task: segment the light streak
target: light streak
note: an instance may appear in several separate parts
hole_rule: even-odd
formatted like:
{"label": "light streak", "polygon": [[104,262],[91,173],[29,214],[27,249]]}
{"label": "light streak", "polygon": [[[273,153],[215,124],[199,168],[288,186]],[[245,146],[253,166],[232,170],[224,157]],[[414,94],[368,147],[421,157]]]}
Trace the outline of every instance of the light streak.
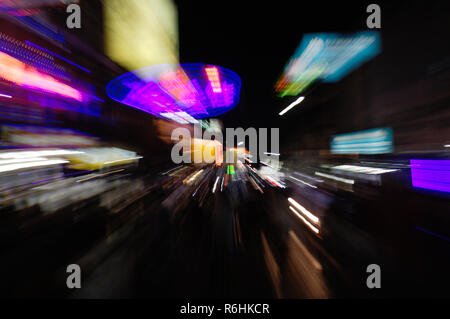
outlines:
{"label": "light streak", "polygon": [[217,185],[218,182],[220,177],[219,176],[217,177],[212,190],[212,193],[216,193],[215,192]]}
{"label": "light streak", "polygon": [[323,173],[319,172],[315,172],[315,175],[321,176],[326,178],[334,180],[345,183],[350,184],[354,184],[354,180],[347,179],[341,178],[336,176]]}
{"label": "light streak", "polygon": [[289,176],[290,178],[300,182],[304,184],[313,188],[317,188],[317,187],[304,181],[303,181],[292,176]]}
{"label": "light streak", "polygon": [[55,165],[68,163],[68,161],[64,160],[45,160],[43,161],[39,161],[26,163],[22,163],[5,165],[0,166],[0,171],[1,173],[6,172],[13,171],[25,168],[31,168],[38,167]]}
{"label": "light streak", "polygon": [[314,215],[301,205],[293,199],[292,198],[288,198],[288,201],[296,208],[303,213],[304,216],[314,223],[317,224],[319,223],[319,219],[318,217]]}
{"label": "light streak", "polygon": [[304,99],[304,96],[300,96],[297,100],[292,103],[278,114],[281,116],[283,115],[297,105],[301,103]]}
{"label": "light streak", "polygon": [[80,102],[83,102],[82,93],[70,86],[65,84],[46,74],[38,72],[35,68],[25,64],[19,60],[14,58],[7,54],[0,52],[0,77],[6,80],[14,83],[18,86],[41,90],[42,91],[57,94],[66,97],[74,99]]}
{"label": "light streak", "polygon": [[0,153],[0,158],[7,159],[12,159],[36,157],[57,156],[71,155],[76,154],[81,154],[85,152],[78,151],[74,151],[66,150],[60,149],[62,150],[50,150],[32,151],[12,152],[8,152]]}
{"label": "light streak", "polygon": [[289,209],[307,225],[311,230],[317,234],[319,234],[319,229],[314,226],[309,222],[301,215],[291,206],[289,206]]}

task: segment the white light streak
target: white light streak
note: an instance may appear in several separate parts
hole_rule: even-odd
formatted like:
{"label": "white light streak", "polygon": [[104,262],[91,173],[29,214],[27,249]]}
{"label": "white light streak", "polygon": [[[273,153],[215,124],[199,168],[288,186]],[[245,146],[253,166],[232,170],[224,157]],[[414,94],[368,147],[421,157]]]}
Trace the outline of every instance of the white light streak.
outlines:
{"label": "white light streak", "polygon": [[164,175],[165,175],[173,171],[182,167],[183,167],[183,165],[179,165],[181,166],[178,166],[167,171],[161,174]]}
{"label": "white light streak", "polygon": [[200,170],[193,175],[192,177],[187,180],[188,185],[189,184],[196,180],[199,175],[203,172],[203,169]]}
{"label": "white light streak", "polygon": [[217,177],[212,190],[212,194],[213,192],[214,194],[217,186],[217,184],[220,178],[219,176]]}
{"label": "white light streak", "polygon": [[388,134],[383,130],[375,130],[377,131],[362,133],[345,135],[343,136],[338,136],[334,137],[333,141],[337,142],[338,141],[343,141],[361,139],[369,139],[385,137]]}
{"label": "white light streak", "polygon": [[290,178],[300,182],[304,184],[313,188],[317,188],[317,187],[304,181],[303,181],[292,176],[289,176]]}
{"label": "white light streak", "polygon": [[104,162],[105,165],[118,163],[123,162],[129,161],[132,160],[142,159],[144,157],[140,156],[136,156],[138,157],[133,157],[121,159],[110,161]]}
{"label": "white light streak", "polygon": [[39,161],[26,163],[22,163],[5,165],[0,166],[0,173],[6,172],[13,171],[25,168],[29,168],[47,166],[68,163],[68,161],[64,160],[45,160],[43,161]]}
{"label": "white light streak", "polygon": [[59,149],[61,150],[50,150],[32,151],[10,152],[0,153],[0,158],[5,159],[13,159],[30,158],[35,157],[56,156],[70,155],[77,154],[81,154],[84,152],[78,151],[74,151]]}
{"label": "white light streak", "polygon": [[263,175],[267,180],[273,184],[275,184],[275,186],[282,188],[286,188],[285,185],[284,186],[281,182],[277,181],[274,179],[268,176],[264,175]]}
{"label": "white light streak", "polygon": [[93,174],[92,176],[82,179],[76,181],[77,183],[87,181],[95,178],[112,174],[119,172],[124,171],[124,169],[118,169],[120,170],[116,170],[105,173],[99,174]]}
{"label": "white light streak", "polygon": [[387,173],[397,171],[397,169],[384,169],[371,167],[367,167],[351,165],[338,165],[340,166],[335,166],[331,168],[336,169],[347,171],[366,174],[375,175]]}
{"label": "white light streak", "polygon": [[34,162],[40,161],[47,160],[47,158],[36,157],[34,158],[20,158],[14,159],[0,160],[0,165],[3,165],[17,163]]}
{"label": "white light streak", "polygon": [[278,114],[281,116],[283,115],[287,112],[294,107],[299,104],[303,101],[305,97],[304,96],[300,96],[297,100],[292,103]]}
{"label": "white light streak", "polygon": [[301,215],[291,206],[289,206],[289,209],[298,217],[314,232],[317,234],[319,234],[319,229],[314,226],[309,222]]}
{"label": "white light streak", "polygon": [[293,199],[292,198],[288,198],[288,201],[296,208],[300,211],[311,221],[316,224],[320,223],[319,222],[319,218],[318,217],[314,215],[301,205]]}
{"label": "white light streak", "polygon": [[176,112],[175,114],[179,117],[188,122],[194,124],[199,123],[199,121],[192,117],[192,116],[185,112]]}
{"label": "white light streak", "polygon": [[336,176],[323,173],[319,172],[315,172],[315,175],[321,176],[326,178],[338,181],[349,184],[354,184],[354,180],[347,179],[341,178]]}

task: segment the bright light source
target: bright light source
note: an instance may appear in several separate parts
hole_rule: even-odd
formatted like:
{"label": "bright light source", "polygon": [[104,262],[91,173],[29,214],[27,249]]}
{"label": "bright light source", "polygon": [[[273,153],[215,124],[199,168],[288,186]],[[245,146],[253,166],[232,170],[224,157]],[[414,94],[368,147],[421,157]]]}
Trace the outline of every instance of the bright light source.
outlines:
{"label": "bright light source", "polygon": [[59,81],[51,76],[45,74],[38,71],[33,67],[24,63],[17,59],[7,54],[0,52],[0,78],[4,79],[22,87],[37,89],[46,92],[57,94],[66,97],[74,99],[80,102],[83,101],[82,93],[74,88]]}
{"label": "bright light source", "polygon": [[16,163],[35,162],[45,160],[47,160],[47,158],[39,157],[35,157],[37,158],[16,158],[12,159],[0,160],[0,165],[12,164]]}
{"label": "bright light source", "polygon": [[66,150],[61,149],[59,150],[50,150],[32,151],[10,152],[8,152],[0,153],[0,158],[5,159],[18,159],[36,157],[57,156],[70,155],[77,154],[81,154],[84,152],[80,151],[76,151]]}
{"label": "bright light source", "polygon": [[4,94],[0,94],[0,97],[8,98],[12,98],[12,96]]}
{"label": "bright light source", "polygon": [[217,184],[220,178],[219,176],[217,177],[212,190],[212,194],[213,192],[214,194],[217,186]]}
{"label": "bright light source", "polygon": [[338,181],[349,184],[354,184],[354,180],[347,179],[341,178],[336,176],[323,173],[317,172],[315,172],[315,175],[321,176],[326,178]]}
{"label": "bright light source", "polygon": [[134,157],[121,159],[111,161],[107,161],[103,163],[106,165],[113,164],[122,162],[133,161],[144,158],[141,156],[136,156],[138,157]]}
{"label": "bright light source", "polygon": [[244,142],[242,141],[238,143],[238,146],[240,146],[244,144]]}
{"label": "bright light source", "polygon": [[206,70],[207,76],[211,84],[212,89],[214,93],[221,93],[222,91],[221,84],[219,78],[219,73],[217,68],[215,67],[208,67],[204,69]]}
{"label": "bright light source", "polygon": [[203,172],[203,169],[200,170],[192,175],[190,178],[188,178],[186,183],[189,184],[190,184],[196,180],[199,175]]}
{"label": "bright light source", "polygon": [[194,124],[199,123],[199,121],[192,117],[192,116],[185,112],[176,112],[175,114],[180,117],[182,117],[182,118],[190,123]]}
{"label": "bright light source", "polygon": [[317,234],[319,233],[319,229],[314,226],[309,222],[301,215],[291,206],[289,206],[289,209],[299,218],[313,231]]}
{"label": "bright light source", "polygon": [[336,154],[378,154],[389,153],[393,151],[393,132],[392,128],[387,127],[385,128],[379,128],[362,131],[343,134],[333,136],[331,143],[331,153]]}
{"label": "bright light source", "polygon": [[300,96],[297,100],[292,103],[278,114],[281,116],[283,115],[287,112],[294,107],[299,104],[303,101],[305,97],[304,96]]}
{"label": "bright light source", "polygon": [[332,33],[305,34],[297,50],[286,66],[282,75],[276,84],[275,89],[282,97],[288,95],[297,95],[302,92],[314,82],[320,80],[324,82],[337,82],[355,69],[381,52],[381,37],[379,33],[374,31],[369,31],[348,35]]}
{"label": "bright light source", "polygon": [[1,173],[11,171],[27,168],[38,167],[55,165],[68,163],[68,161],[64,160],[43,160],[45,161],[40,161],[25,163],[21,163],[5,165],[0,166],[0,171]]}
{"label": "bright light source", "polygon": [[288,200],[292,205],[303,213],[303,215],[313,222],[313,223],[318,224],[319,222],[319,218],[314,215],[301,205],[297,202],[291,198],[288,198]]}
{"label": "bright light source", "polygon": [[384,169],[371,167],[367,167],[352,165],[338,165],[340,166],[335,166],[331,168],[336,169],[358,173],[360,173],[374,175],[382,174],[397,171],[397,169]]}
{"label": "bright light source", "polygon": [[[205,71],[204,64],[196,63],[182,65],[172,64],[155,65],[124,74],[111,81],[107,86],[106,91],[109,97],[126,105],[163,118],[166,113],[178,113],[183,112],[189,114],[192,118],[199,119],[209,117],[215,117],[232,109],[238,104],[241,85],[240,77],[230,70],[216,66],[211,66]],[[183,116],[176,116],[182,121],[190,122]],[[205,122],[201,126],[208,126]]]}
{"label": "bright light source", "polygon": [[160,116],[176,121],[177,123],[184,124],[188,124],[190,123],[186,120],[180,117],[176,114],[174,113],[166,112],[164,113],[160,113]]}
{"label": "bright light source", "polygon": [[286,186],[281,183],[281,182],[274,179],[269,176],[263,175],[261,175],[273,185],[277,187],[284,188],[286,188]]}
{"label": "bright light source", "polygon": [[426,189],[439,191],[444,192],[450,192],[450,160],[433,160],[411,159],[410,162],[411,172],[412,186],[416,188],[422,188]]}

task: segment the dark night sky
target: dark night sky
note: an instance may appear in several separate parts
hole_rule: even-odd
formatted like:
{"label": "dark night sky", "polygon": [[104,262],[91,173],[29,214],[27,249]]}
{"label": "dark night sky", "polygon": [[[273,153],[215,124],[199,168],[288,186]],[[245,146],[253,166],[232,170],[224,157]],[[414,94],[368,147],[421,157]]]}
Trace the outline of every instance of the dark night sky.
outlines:
{"label": "dark night sky", "polygon": [[[241,101],[236,108],[220,117],[224,122],[225,127],[274,127],[274,121],[278,120],[278,112],[291,102],[295,97],[280,98],[275,96],[273,88],[285,65],[299,44],[304,33],[323,32],[347,32],[367,30],[365,23],[367,15],[366,8],[370,2],[332,1],[255,1],[230,1],[177,1],[179,13],[180,57],[182,63],[199,62],[214,64],[228,68],[239,74],[242,80]],[[389,19],[389,11],[395,6],[383,4],[383,18]],[[401,7],[404,1],[396,1],[396,7]]]}

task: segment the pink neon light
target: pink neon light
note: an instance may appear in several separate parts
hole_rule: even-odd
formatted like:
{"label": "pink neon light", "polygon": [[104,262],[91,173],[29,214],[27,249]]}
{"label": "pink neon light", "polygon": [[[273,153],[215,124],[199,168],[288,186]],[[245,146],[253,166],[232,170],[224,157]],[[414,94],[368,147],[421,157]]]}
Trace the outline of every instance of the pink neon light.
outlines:
{"label": "pink neon light", "polygon": [[211,84],[212,89],[214,93],[220,93],[223,91],[222,90],[219,78],[219,73],[217,68],[215,67],[206,67],[205,70],[207,74],[209,80]]}
{"label": "pink neon light", "polygon": [[191,83],[189,78],[186,74],[182,68],[177,68],[176,72],[172,71],[167,71],[160,77],[159,81],[163,88],[170,92],[176,99],[187,105],[194,104],[196,100],[196,93],[194,88]]}
{"label": "pink neon light", "polygon": [[48,75],[39,72],[33,67],[29,66],[22,62],[4,53],[0,52],[0,77],[6,80],[14,83],[20,86],[25,87],[42,90],[43,91],[56,94],[74,99],[81,102],[82,100],[82,96],[81,92],[59,81]]}

